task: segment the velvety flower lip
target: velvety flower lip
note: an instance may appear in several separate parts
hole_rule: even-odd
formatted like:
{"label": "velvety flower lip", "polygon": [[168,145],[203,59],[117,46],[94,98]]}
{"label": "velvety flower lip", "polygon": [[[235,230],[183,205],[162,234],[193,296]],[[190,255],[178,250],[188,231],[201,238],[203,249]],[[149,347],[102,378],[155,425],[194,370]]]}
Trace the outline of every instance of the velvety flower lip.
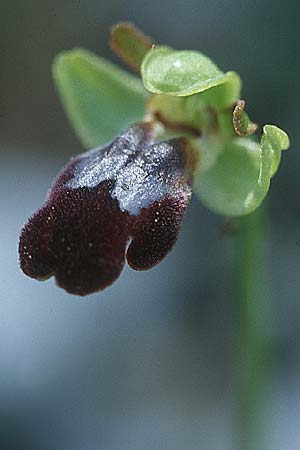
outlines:
{"label": "velvety flower lip", "polygon": [[191,185],[193,162],[190,149],[185,139],[179,138],[157,143],[153,142],[153,124],[149,122],[136,124],[129,128],[110,144],[83,154],[71,160],[57,177],[47,196],[45,204],[28,221],[22,229],[19,246],[20,267],[27,276],[42,280],[54,275],[59,286],[72,294],[85,295],[101,290],[112,284],[120,274],[124,265],[126,255],[128,264],[135,270],[146,270],[160,262],[172,248],[177,239],[186,207],[191,195]]}

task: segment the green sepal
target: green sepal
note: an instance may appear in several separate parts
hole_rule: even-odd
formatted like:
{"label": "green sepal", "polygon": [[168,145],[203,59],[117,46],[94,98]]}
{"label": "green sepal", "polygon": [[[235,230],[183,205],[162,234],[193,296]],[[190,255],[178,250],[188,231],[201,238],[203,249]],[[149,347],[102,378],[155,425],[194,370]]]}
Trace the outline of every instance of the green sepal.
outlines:
{"label": "green sepal", "polygon": [[56,58],[53,65],[53,74],[55,83],[61,98],[64,109],[78,137],[86,148],[94,147],[114,138],[123,129],[135,122],[143,119],[145,101],[147,94],[140,80],[100,57],[82,48],[60,53]]}
{"label": "green sepal", "polygon": [[263,130],[261,142],[257,143],[249,138],[235,138],[222,144],[216,140],[208,139],[202,139],[197,143],[200,150],[200,159],[199,166],[195,174],[194,191],[205,205],[213,211],[226,216],[241,216],[251,213],[261,204],[269,189],[270,179],[278,168],[281,150],[287,149],[289,145],[289,139],[285,132],[272,125],[266,125]]}
{"label": "green sepal", "polygon": [[[177,96],[188,96],[210,90],[212,91],[206,96],[212,107],[223,108],[231,105],[238,100],[240,92],[241,84],[239,76],[233,72],[224,73],[207,57],[201,53],[196,51],[177,51],[168,47],[158,46],[149,51],[146,55],[142,63],[141,72],[144,85],[146,89],[153,93]],[[213,87],[220,88],[213,93]],[[222,89],[220,85],[224,85]]]}

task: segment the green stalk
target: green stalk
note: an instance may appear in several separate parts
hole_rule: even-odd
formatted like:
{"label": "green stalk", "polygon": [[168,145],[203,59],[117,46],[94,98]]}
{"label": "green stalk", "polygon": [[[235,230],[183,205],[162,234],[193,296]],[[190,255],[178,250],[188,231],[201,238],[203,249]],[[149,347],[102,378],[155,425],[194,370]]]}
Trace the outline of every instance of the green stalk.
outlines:
{"label": "green stalk", "polygon": [[238,387],[237,450],[261,450],[266,448],[264,440],[264,431],[263,408],[266,392],[267,372],[270,368],[270,328],[272,324],[267,270],[267,232],[266,205],[264,204],[253,213],[241,219],[239,233],[235,239],[236,251],[236,272],[237,278],[236,287],[237,333],[237,369]]}

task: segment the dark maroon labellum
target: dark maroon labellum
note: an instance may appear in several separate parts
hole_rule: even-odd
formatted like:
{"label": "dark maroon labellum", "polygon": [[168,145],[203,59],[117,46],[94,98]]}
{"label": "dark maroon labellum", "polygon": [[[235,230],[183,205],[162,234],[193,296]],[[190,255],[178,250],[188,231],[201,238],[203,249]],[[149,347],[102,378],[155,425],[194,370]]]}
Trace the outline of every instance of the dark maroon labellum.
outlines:
{"label": "dark maroon labellum", "polygon": [[186,207],[191,195],[191,183],[192,159],[187,142],[180,138],[157,143],[153,143],[152,123],[141,123],[131,127],[110,144],[83,154],[75,158],[61,171],[48,194],[45,205],[34,214],[22,229],[19,246],[20,264],[25,275],[42,280],[54,275],[59,286],[73,294],[84,295],[101,290],[113,283],[119,275],[124,265],[126,255],[128,263],[134,270],[146,270],[159,263],[171,249],[176,241]]}

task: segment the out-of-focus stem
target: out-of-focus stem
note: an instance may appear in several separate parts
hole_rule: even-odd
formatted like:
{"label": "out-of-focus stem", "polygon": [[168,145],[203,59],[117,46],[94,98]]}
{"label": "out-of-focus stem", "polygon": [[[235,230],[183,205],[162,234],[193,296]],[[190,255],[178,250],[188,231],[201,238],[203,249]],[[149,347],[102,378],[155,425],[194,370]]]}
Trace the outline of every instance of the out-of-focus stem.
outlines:
{"label": "out-of-focus stem", "polygon": [[237,343],[237,363],[238,409],[237,450],[262,450],[266,448],[264,441],[263,405],[266,394],[267,373],[270,369],[270,329],[272,325],[267,268],[267,214],[265,204],[252,214],[241,219],[240,230],[235,240],[236,250],[236,291],[237,331],[236,335]]}

